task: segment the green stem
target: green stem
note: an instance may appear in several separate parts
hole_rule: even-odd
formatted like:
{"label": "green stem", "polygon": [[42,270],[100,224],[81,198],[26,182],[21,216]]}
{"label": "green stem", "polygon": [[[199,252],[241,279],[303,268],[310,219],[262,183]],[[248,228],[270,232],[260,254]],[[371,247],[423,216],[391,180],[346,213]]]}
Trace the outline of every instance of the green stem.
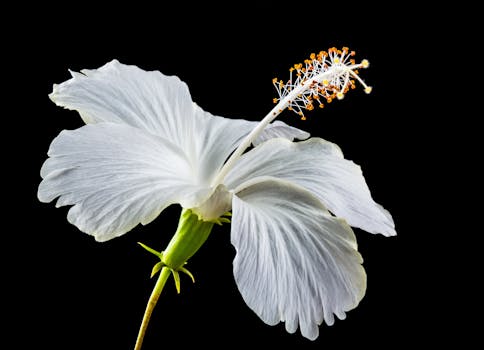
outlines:
{"label": "green stem", "polygon": [[158,272],[161,266],[163,266],[160,274],[147,305],[137,339],[134,350],[140,350],[152,313],[156,305],[165,284],[171,273],[174,277],[178,294],[180,291],[180,282],[178,270],[188,274],[194,282],[193,275],[183,266],[187,261],[191,257],[195,254],[207,239],[213,227],[214,223],[201,220],[188,209],[183,209],[180,218],[177,230],[164,252],[158,252],[141,243],[139,244],[145,249],[159,257],[161,261],[155,265],[152,271],[152,276]]}
{"label": "green stem", "polygon": [[153,311],[156,305],[160,295],[167,280],[171,273],[171,269],[167,267],[163,267],[155,286],[149,299],[143,318],[136,342],[134,350],[140,350],[142,345],[145,334]]}

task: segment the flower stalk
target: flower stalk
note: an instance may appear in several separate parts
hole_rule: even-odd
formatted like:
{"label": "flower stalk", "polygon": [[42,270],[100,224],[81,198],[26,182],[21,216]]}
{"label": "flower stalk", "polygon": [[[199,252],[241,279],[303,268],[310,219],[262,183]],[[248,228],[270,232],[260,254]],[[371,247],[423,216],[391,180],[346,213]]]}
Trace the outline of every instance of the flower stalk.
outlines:
{"label": "flower stalk", "polygon": [[175,282],[177,293],[180,293],[180,281],[179,272],[185,273],[195,282],[194,277],[184,266],[187,262],[200,248],[207,239],[211,232],[214,222],[201,221],[198,216],[188,209],[183,209],[180,217],[178,226],[175,234],[170,241],[165,251],[159,252],[139,242],[142,247],[159,258],[160,260],[152,270],[151,277],[161,270],[157,281],[147,304],[134,349],[140,350],[151,316],[159,298],[169,276],[172,274]]}
{"label": "flower stalk", "polygon": [[166,266],[162,268],[162,269],[155,286],[152,292],[147,305],[145,311],[141,325],[139,331],[135,345],[134,350],[139,350],[141,349],[145,334],[153,311],[157,303],[166,282],[171,273],[170,269]]}

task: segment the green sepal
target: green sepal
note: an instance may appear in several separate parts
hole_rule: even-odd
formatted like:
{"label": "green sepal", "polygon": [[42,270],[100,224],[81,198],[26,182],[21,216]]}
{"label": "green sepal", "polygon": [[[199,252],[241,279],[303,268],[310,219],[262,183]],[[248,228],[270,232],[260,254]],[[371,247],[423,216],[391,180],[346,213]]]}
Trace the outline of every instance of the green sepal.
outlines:
{"label": "green sepal", "polygon": [[222,217],[209,221],[201,220],[200,217],[189,209],[183,209],[180,218],[177,230],[164,251],[157,251],[140,242],[137,243],[146,250],[161,260],[153,266],[151,273],[151,277],[155,276],[161,270],[166,267],[170,271],[173,276],[178,295],[181,292],[179,272],[182,272],[190,277],[193,283],[195,283],[195,279],[192,273],[183,267],[189,258],[194,255],[207,239],[210,234],[214,224],[222,225],[224,223],[230,223],[230,219],[224,216],[229,216],[233,215],[229,212],[224,213]]}
{"label": "green sepal", "polygon": [[163,252],[159,252],[155,250],[140,242],[137,242],[139,245],[149,252],[160,258],[160,261],[163,257]]}
{"label": "green sepal", "polygon": [[195,283],[195,280],[193,275],[190,271],[183,267],[181,267],[177,270],[186,274],[191,278],[193,283]]}
{"label": "green sepal", "polygon": [[157,274],[155,273],[157,273],[165,266],[163,262],[161,261],[158,262],[158,263],[154,265],[152,270],[150,278],[151,278]]}
{"label": "green sepal", "polygon": [[214,223],[209,221],[199,220],[198,216],[189,209],[183,209],[177,229],[175,234],[170,241],[167,247],[164,251],[162,260],[169,268],[176,270],[184,265],[198,250],[204,243],[210,234],[213,227]]}
{"label": "green sepal", "polygon": [[221,226],[225,223],[231,223],[231,219],[227,217],[231,217],[232,215],[232,213],[228,211],[229,212],[226,212],[220,217],[216,219],[210,220],[210,222]]}
{"label": "green sepal", "polygon": [[175,269],[170,269],[174,278],[175,284],[176,289],[178,294],[180,294],[180,279],[178,271],[174,270]]}

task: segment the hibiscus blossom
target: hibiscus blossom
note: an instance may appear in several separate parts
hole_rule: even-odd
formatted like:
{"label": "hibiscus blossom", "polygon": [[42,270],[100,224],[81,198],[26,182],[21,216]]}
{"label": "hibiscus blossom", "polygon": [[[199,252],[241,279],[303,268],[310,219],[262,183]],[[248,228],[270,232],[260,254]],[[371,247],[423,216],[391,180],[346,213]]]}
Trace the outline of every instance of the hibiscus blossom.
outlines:
{"label": "hibiscus blossom", "polygon": [[192,276],[185,264],[207,239],[214,225],[231,222],[231,241],[237,252],[233,265],[235,281],[247,305],[266,323],[272,325],[284,321],[288,332],[295,332],[298,327],[305,338],[317,339],[321,322],[333,325],[334,315],[343,320],[346,311],[354,309],[365,294],[366,276],[351,226],[387,236],[396,235],[390,213],[373,201],[359,166],[344,158],[339,146],[319,138],[308,138],[309,134],[274,119],[287,107],[304,117],[304,112],[335,98],[341,99],[358,79],[368,93],[372,90],[359,77],[357,69],[369,66],[366,60],[356,64],[347,48],[312,54],[308,60],[291,68],[291,78],[286,82],[273,79],[280,98],[275,98],[276,105],[260,123],[230,119],[211,115],[192,102],[188,87],[179,78],[122,64],[114,60],[98,69],[71,73],[73,78],[55,86],[50,98],[59,106],[78,111],[86,125],[75,130],[61,132],[53,141],[42,169],[38,195],[40,202],[50,202],[58,197],[57,206],[72,205],[68,213],[68,221],[99,241],[106,241],[126,233],[140,223],[144,225],[152,221],[168,206],[178,203],[183,208],[177,231],[163,253],[142,245],[161,259],[153,269],[153,274],[160,273],[146,311],[135,349],[139,349],[152,311],[168,277],[173,274],[178,291],[180,286],[179,271]]}

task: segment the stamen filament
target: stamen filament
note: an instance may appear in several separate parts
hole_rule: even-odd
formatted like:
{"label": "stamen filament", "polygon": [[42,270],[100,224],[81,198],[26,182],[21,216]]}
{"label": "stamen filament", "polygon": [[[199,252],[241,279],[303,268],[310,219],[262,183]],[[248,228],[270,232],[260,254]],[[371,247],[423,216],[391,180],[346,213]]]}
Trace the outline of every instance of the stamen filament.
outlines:
{"label": "stamen filament", "polygon": [[360,83],[365,89],[368,88],[368,85],[360,78],[358,74],[357,74],[352,71],[350,71],[350,74],[357,79]]}

